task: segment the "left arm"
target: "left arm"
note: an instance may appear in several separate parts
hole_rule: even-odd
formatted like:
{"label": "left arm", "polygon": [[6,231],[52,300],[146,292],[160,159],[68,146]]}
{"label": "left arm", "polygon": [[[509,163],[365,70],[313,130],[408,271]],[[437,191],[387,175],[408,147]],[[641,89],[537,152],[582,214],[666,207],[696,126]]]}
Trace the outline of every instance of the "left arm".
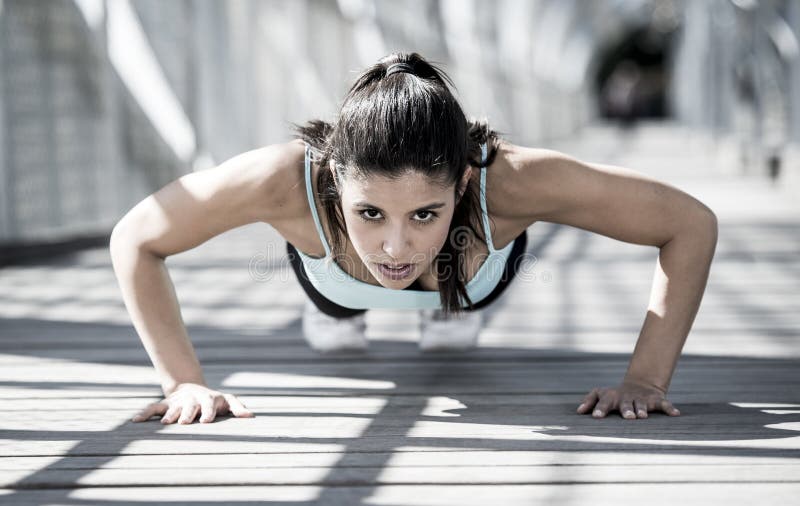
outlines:
{"label": "left arm", "polygon": [[697,312],[704,292],[717,240],[717,221],[712,215],[691,224],[661,247],[654,277],[647,314],[625,377],[625,381],[644,382],[666,393],[678,358]]}
{"label": "left arm", "polygon": [[512,194],[504,211],[507,216],[523,220],[560,223],[591,231],[626,242],[659,247],[659,252],[646,318],[627,371],[621,384],[615,388],[596,388],[585,397],[577,413],[587,413],[594,407],[594,417],[601,417],[616,409],[626,418],[646,417],[649,410],[661,410],[670,415],[680,414],[665,398],[678,359],[702,299],[717,241],[717,220],[715,214],[701,202],[679,189],[626,168],[583,162],[556,151],[507,145],[506,157],[514,173],[513,182],[506,190]]}

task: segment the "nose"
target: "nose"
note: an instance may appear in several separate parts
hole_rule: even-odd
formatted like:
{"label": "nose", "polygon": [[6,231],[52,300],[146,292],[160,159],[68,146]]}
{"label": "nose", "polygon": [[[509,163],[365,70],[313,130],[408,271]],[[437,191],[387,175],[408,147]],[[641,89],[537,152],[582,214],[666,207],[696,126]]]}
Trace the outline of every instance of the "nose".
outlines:
{"label": "nose", "polygon": [[388,235],[383,239],[382,250],[396,261],[405,261],[411,248],[411,242],[410,237],[406,230],[402,227],[398,226],[391,229]]}

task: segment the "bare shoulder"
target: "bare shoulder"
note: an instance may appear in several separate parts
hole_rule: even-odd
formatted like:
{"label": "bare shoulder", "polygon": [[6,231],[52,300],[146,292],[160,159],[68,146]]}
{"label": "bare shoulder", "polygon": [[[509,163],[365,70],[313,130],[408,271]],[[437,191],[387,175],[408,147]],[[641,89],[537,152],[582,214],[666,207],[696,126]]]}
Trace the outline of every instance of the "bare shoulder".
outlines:
{"label": "bare shoulder", "polygon": [[670,184],[629,168],[584,161],[556,150],[519,146],[503,142],[495,162],[487,175],[487,204],[501,220],[511,221],[519,227],[542,221],[564,224],[591,231],[627,242],[657,246],[662,245],[682,229],[690,227],[701,227],[703,231],[713,229],[716,218],[711,210],[700,201]]}
{"label": "bare shoulder", "polygon": [[486,174],[486,193],[487,207],[492,218],[508,224],[510,223],[530,221],[525,226],[536,221],[536,209],[535,202],[539,202],[547,178],[546,174],[557,156],[553,151],[516,145],[501,139],[495,159]]}
{"label": "bare shoulder", "polygon": [[271,145],[241,153],[211,168],[186,174],[166,185],[141,201],[125,214],[113,229],[112,240],[126,238],[118,243],[135,244],[163,257],[188,250],[223,232],[249,223],[260,222],[273,223],[303,215],[305,200],[302,193],[304,144],[300,140]]}
{"label": "bare shoulder", "polygon": [[298,218],[307,214],[308,206],[305,195],[304,172],[305,143],[299,139],[294,139],[288,142],[271,145],[253,152],[252,168],[254,172],[252,181],[261,197],[258,201],[261,203],[259,215],[260,221],[271,223]]}
{"label": "bare shoulder", "polygon": [[547,186],[557,182],[557,166],[567,155],[553,150],[516,145],[501,139],[496,157],[487,174],[487,205],[491,210],[492,217],[507,220],[522,220],[537,221],[539,209],[544,209],[544,200]]}
{"label": "bare shoulder", "polygon": [[188,178],[197,181],[185,181],[187,187],[193,188],[200,200],[208,203],[215,202],[225,211],[225,215],[230,215],[240,221],[267,223],[293,217],[296,212],[301,209],[304,202],[298,202],[296,189],[301,188],[303,177],[304,144],[302,140],[296,139],[281,143],[275,143],[240,153],[211,168],[190,174]]}

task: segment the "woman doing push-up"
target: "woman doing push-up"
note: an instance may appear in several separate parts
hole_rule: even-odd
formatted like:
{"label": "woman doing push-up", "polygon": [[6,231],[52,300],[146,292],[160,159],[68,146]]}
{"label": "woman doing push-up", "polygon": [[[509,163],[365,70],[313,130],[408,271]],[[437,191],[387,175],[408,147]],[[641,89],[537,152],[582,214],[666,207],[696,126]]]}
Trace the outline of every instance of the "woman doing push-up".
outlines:
{"label": "woman doing push-up", "polygon": [[208,388],[180,315],[179,305],[164,263],[165,258],[192,248],[225,231],[253,222],[267,223],[283,236],[294,272],[307,295],[302,327],[305,340],[317,351],[365,349],[365,312],[373,307],[421,311],[420,347],[423,351],[446,348],[469,349],[475,345],[482,324],[481,309],[496,300],[513,280],[526,252],[526,230],[538,221],[570,225],[627,242],[660,248],[647,314],[629,365],[619,385],[593,389],[580,402],[576,413],[603,417],[616,410],[625,419],[644,418],[656,410],[675,417],[679,412],[666,398],[671,377],[703,295],[717,240],[717,220],[710,208],[680,190],[629,169],[580,161],[555,150],[515,145],[501,138],[486,122],[468,119],[451,91],[452,82],[443,71],[417,54],[393,53],[359,75],[332,123],[316,120],[297,127],[296,139],[242,153],[213,168],[184,175],[138,203],[115,225],[110,244],[113,264],[131,319],[161,379],[165,398],[144,408],[133,421],[143,421],[160,414],[163,423],[211,422],[217,414],[254,416],[235,396]]}

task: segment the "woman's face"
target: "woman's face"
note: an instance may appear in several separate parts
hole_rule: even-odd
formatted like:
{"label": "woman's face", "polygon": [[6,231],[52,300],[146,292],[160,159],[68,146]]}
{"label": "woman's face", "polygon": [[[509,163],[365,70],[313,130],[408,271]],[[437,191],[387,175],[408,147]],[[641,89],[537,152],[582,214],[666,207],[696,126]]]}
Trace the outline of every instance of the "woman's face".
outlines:
{"label": "woman's face", "polygon": [[[427,272],[431,272],[434,259],[445,243],[456,204],[453,185],[442,186],[417,170],[408,170],[396,181],[374,175],[364,181],[353,178],[339,179],[343,212],[350,239],[358,255],[378,282],[387,288],[402,289]],[[468,168],[463,181],[467,181],[472,171]]]}

